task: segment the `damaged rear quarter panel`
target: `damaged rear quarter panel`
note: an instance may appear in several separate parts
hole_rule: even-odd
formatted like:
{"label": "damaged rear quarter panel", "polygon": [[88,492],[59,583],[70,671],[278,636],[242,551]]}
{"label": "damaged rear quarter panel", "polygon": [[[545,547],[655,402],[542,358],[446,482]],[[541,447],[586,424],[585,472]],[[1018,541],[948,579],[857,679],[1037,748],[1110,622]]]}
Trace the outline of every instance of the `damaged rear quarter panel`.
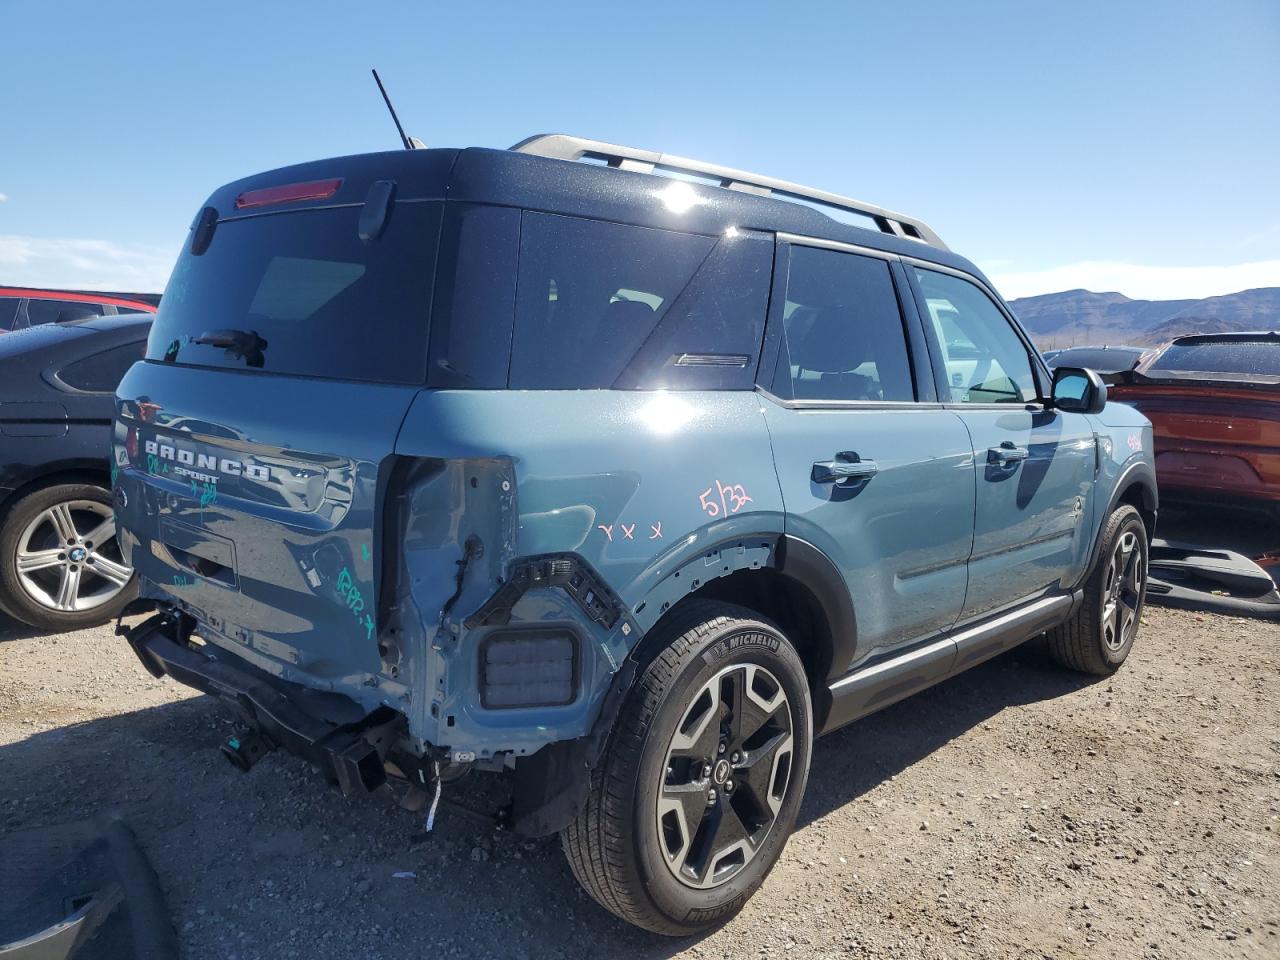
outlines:
{"label": "damaged rear quarter panel", "polygon": [[[397,440],[396,453],[408,466],[397,498],[399,535],[386,540],[403,543],[391,622],[401,676],[413,692],[407,711],[414,740],[446,747],[455,755],[529,754],[547,743],[586,735],[615,672],[656,614],[644,601],[669,602],[671,573],[726,538],[782,533],[782,502],[759,398],[751,392],[685,393],[606,391],[427,391],[417,396]],[[581,638],[576,698],[568,705],[486,710],[479,699],[480,645],[497,626],[466,627],[463,622],[498,590],[519,558],[570,553],[588,564],[620,602],[624,615],[609,629],[592,620],[562,588],[534,587],[512,609],[511,626],[559,624],[575,630]]]}

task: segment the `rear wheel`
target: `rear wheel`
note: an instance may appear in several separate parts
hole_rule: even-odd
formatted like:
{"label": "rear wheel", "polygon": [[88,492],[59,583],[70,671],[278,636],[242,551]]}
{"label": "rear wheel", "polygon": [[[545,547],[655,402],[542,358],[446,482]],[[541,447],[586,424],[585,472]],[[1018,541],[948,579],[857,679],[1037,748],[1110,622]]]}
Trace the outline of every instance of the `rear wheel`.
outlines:
{"label": "rear wheel", "polygon": [[16,618],[38,628],[53,631],[74,630],[97,624],[115,617],[136,591],[133,572],[123,561],[117,540],[109,492],[91,484],[57,484],[31,492],[12,505],[0,527],[0,607]]}
{"label": "rear wheel", "polygon": [[1096,567],[1086,582],[1083,600],[1073,618],[1048,633],[1049,651],[1054,658],[1071,669],[1104,676],[1115,672],[1128,656],[1140,625],[1147,584],[1148,544],[1145,526],[1138,511],[1130,505],[1121,505],[1110,515],[1102,532],[1102,547]]}
{"label": "rear wheel", "polygon": [[692,602],[674,621],[646,639],[658,651],[628,696],[593,780],[586,808],[561,836],[573,873],[598,902],[625,920],[660,934],[685,935],[709,928],[732,916],[761,884],[782,851],[792,829],[807,778],[812,742],[812,710],[804,669],[793,647],[777,627],[727,603]]}

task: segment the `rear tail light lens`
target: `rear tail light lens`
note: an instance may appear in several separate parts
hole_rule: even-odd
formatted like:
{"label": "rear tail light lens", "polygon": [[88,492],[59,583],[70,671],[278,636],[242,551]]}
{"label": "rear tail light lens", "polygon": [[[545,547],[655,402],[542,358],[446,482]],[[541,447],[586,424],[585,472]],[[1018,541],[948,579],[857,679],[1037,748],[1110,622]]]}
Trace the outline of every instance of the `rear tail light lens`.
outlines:
{"label": "rear tail light lens", "polygon": [[127,431],[125,439],[125,449],[131,461],[136,461],[138,454],[138,433],[136,427],[130,426]]}
{"label": "rear tail light lens", "polygon": [[251,209],[281,203],[332,198],[344,181],[340,178],[330,179],[282,185],[247,191],[238,195],[235,201],[235,209]]}

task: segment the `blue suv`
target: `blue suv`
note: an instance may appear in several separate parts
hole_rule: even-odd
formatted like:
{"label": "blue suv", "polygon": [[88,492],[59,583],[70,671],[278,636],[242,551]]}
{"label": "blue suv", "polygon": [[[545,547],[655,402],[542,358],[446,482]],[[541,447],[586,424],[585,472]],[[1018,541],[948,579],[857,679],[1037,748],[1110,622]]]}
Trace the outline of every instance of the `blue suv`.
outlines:
{"label": "blue suv", "polygon": [[667,935],[705,930],[740,909],[782,853],[808,780],[813,739],[1039,635],[1068,668],[1108,675],[1127,658],[1140,622],[1157,501],[1149,422],[1128,406],[1108,405],[1102,380],[1081,368],[1049,371],[992,285],[921,221],[823,191],[679,157],[564,136],[538,136],[509,149],[419,149],[318,161],[252,177],[217,189],[197,215],[166,291],[145,354],[120,383],[114,427],[115,503],[124,553],[140,577],[134,611],[156,611],[126,634],[145,667],[225,699],[242,724],[223,751],[242,770],[275,748],[306,756],[346,793],[390,785],[432,812],[442,785],[473,769],[503,773],[511,779],[510,829],[534,836],[560,832],[573,872],[600,904],[630,922]]}

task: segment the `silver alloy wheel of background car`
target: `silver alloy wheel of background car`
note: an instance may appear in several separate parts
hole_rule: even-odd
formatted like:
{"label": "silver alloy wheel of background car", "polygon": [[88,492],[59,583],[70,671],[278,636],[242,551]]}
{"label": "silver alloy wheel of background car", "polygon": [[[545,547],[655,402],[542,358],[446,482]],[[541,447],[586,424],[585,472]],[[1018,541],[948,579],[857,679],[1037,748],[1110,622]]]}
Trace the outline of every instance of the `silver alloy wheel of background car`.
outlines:
{"label": "silver alloy wheel of background car", "polygon": [[92,500],[78,499],[56,503],[38,514],[27,525],[18,538],[15,565],[19,584],[32,601],[50,610],[61,612],[84,612],[108,603],[129,583],[133,571],[123,563],[115,539],[116,534],[114,517],[109,506]]}
{"label": "silver alloy wheel of background car", "polygon": [[1104,642],[1111,651],[1120,652],[1132,637],[1137,627],[1138,606],[1146,580],[1146,557],[1138,542],[1137,534],[1129,529],[1118,540],[1110,558],[1103,585],[1104,595],[1101,624]]}
{"label": "silver alloy wheel of background car", "polygon": [[727,882],[747,865],[767,838],[785,798],[790,781],[793,746],[791,708],[783,687],[769,669],[749,663],[738,663],[719,672],[699,690],[684,713],[668,747],[656,808],[659,845],[671,874],[687,886],[705,889]]}

